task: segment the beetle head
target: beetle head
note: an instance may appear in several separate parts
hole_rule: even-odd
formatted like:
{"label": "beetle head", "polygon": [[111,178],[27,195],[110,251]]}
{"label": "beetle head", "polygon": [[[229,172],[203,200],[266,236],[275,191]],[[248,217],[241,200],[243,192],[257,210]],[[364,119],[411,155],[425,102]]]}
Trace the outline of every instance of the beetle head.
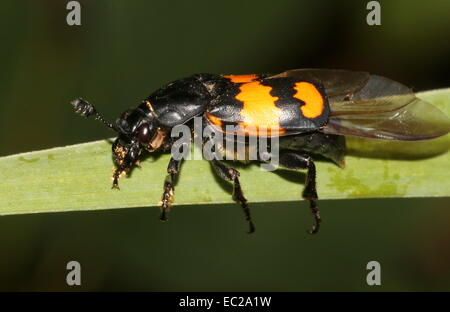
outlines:
{"label": "beetle head", "polygon": [[112,147],[113,158],[117,168],[113,175],[114,182],[113,187],[117,187],[117,181],[119,177],[127,173],[134,165],[138,165],[140,156],[144,150],[152,152],[158,150],[161,146],[165,137],[165,132],[158,127],[154,116],[145,114],[140,108],[125,111],[116,121],[115,128],[119,135]]}
{"label": "beetle head", "polygon": [[131,109],[126,111],[117,119],[114,127],[119,135],[119,140],[118,144],[123,145],[138,145],[143,149],[153,152],[159,149],[164,139],[163,131],[158,126],[155,116],[146,114],[139,108],[135,109]]}
{"label": "beetle head", "polygon": [[81,99],[78,99],[71,102],[74,107],[76,112],[86,117],[93,116],[118,133],[118,136],[112,146],[113,160],[116,166],[113,176],[113,187],[118,187],[118,179],[122,176],[129,172],[134,165],[138,165],[140,156],[145,149],[151,152],[158,150],[164,141],[165,136],[165,132],[158,127],[156,116],[150,114],[146,114],[139,108],[126,110],[116,121],[114,125],[104,120],[102,116],[97,111],[93,105]]}

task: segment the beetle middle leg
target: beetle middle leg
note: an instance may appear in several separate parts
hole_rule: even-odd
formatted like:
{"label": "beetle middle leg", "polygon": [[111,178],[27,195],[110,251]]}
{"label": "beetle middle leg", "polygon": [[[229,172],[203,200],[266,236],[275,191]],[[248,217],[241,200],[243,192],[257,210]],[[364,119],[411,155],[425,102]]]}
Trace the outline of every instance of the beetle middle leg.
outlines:
{"label": "beetle middle leg", "polygon": [[314,234],[318,232],[320,226],[321,220],[320,213],[318,208],[317,203],[318,198],[316,188],[316,172],[315,165],[311,157],[307,155],[302,155],[295,153],[285,153],[280,156],[279,161],[280,165],[288,169],[300,170],[301,169],[307,169],[306,180],[304,189],[302,195],[304,199],[309,201],[310,205],[310,209],[313,215],[315,220],[315,224],[309,232],[310,234]]}
{"label": "beetle middle leg", "polygon": [[160,220],[163,221],[167,221],[166,213],[170,208],[171,204],[172,205],[174,193],[174,184],[176,175],[179,173],[180,169],[181,160],[177,160],[172,157],[169,162],[167,170],[168,174],[164,183],[164,191],[161,199],[160,206],[161,211]]}
{"label": "beetle middle leg", "polygon": [[246,219],[248,223],[249,227],[248,233],[252,233],[256,230],[252,221],[250,210],[247,203],[247,199],[244,197],[243,192],[240,185],[239,178],[240,174],[237,170],[226,165],[218,160],[214,159],[210,161],[212,164],[214,169],[220,177],[227,181],[233,181],[233,199],[240,204],[244,212]]}

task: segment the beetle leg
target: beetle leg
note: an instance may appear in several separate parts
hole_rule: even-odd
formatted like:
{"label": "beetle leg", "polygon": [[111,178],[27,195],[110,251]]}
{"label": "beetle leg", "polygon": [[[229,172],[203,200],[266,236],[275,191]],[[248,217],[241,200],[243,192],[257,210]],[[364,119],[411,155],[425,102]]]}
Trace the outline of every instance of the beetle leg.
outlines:
{"label": "beetle leg", "polygon": [[247,204],[247,201],[243,194],[240,184],[239,179],[240,173],[236,170],[215,159],[214,158],[211,162],[216,173],[222,178],[227,181],[232,181],[234,186],[233,191],[233,199],[240,204],[244,212],[246,220],[249,225],[249,229],[248,233],[252,233],[256,230],[252,221],[250,210]]}
{"label": "beetle leg", "polygon": [[164,191],[161,199],[160,206],[161,211],[160,220],[163,221],[167,221],[166,212],[170,210],[170,206],[172,205],[174,192],[174,184],[175,176],[179,173],[180,169],[181,160],[177,160],[172,157],[169,162],[167,170],[168,174],[164,183]]}
{"label": "beetle leg", "polygon": [[126,175],[127,170],[126,167],[122,166],[120,166],[114,170],[112,178],[113,180],[112,189],[120,189],[119,186],[118,179],[125,175]]}
{"label": "beetle leg", "polygon": [[316,188],[316,171],[314,163],[311,157],[307,155],[301,155],[294,153],[285,153],[280,156],[280,165],[286,168],[291,169],[299,170],[300,169],[307,169],[306,180],[304,189],[302,195],[304,199],[310,201],[310,208],[315,220],[315,224],[309,232],[310,234],[314,234],[318,232],[320,226],[321,220],[320,213],[318,208],[317,203],[318,198]]}

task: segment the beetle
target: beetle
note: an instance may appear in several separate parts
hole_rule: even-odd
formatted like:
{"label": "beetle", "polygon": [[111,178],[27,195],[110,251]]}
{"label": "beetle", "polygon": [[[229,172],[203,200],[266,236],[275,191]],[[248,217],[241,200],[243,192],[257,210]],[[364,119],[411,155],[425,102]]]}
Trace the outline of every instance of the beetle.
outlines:
{"label": "beetle", "polygon": [[[410,141],[425,140],[441,136],[450,132],[450,119],[434,106],[416,97],[411,89],[390,79],[360,71],[321,69],[295,69],[276,74],[224,75],[202,73],[171,82],[152,93],[136,109],[128,109],[113,123],[107,122],[94,106],[80,98],[71,102],[76,112],[86,117],[93,116],[119,135],[112,145],[113,160],[116,166],[113,176],[113,188],[118,188],[118,179],[137,165],[145,152],[169,152],[176,141],[170,135],[173,128],[178,125],[187,125],[193,130],[192,122],[193,117],[202,117],[205,127],[210,126],[223,133],[227,133],[227,126],[232,125],[250,129],[241,133],[245,137],[279,137],[279,163],[281,167],[297,170],[306,170],[306,180],[302,195],[308,202],[315,222],[309,233],[314,235],[319,230],[321,219],[317,204],[318,198],[316,187],[316,169],[312,155],[319,155],[329,159],[342,168],[345,164],[345,135],[374,139]],[[238,171],[216,158],[209,160],[216,173],[222,178],[233,183],[233,199],[242,206],[251,234],[255,229],[247,202],[242,190]],[[181,160],[171,157],[167,171],[168,175],[163,187],[160,220],[167,221],[166,214],[172,204],[174,191],[174,179],[180,171]],[[258,160],[267,160],[258,154]]]}

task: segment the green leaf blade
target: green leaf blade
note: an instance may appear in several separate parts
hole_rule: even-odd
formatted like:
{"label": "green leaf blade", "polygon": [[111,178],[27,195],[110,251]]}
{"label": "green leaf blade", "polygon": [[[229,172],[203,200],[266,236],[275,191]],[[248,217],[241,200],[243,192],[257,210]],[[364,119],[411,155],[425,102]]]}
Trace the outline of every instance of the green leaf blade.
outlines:
{"label": "green leaf blade", "polygon": [[[134,169],[130,177],[122,178],[120,184],[121,190],[112,190],[110,177],[113,169],[110,142],[103,140],[83,144],[9,156],[0,158],[0,169],[2,176],[0,183],[0,215],[49,212],[76,211],[151,206],[157,206],[162,194],[162,188],[170,155],[163,155],[155,160],[150,157],[141,164],[142,169]],[[316,161],[319,199],[330,199],[405,197],[425,197],[450,196],[450,171],[447,167],[450,163],[450,134],[440,138],[421,142],[396,142],[367,140],[348,138],[347,142],[349,154],[346,158],[346,168],[342,169],[329,162]],[[241,183],[249,202],[272,202],[301,200],[301,193],[305,175],[284,170],[273,172],[265,172],[257,164],[245,167],[238,166],[241,176]],[[174,205],[218,203],[231,203],[231,186],[218,180],[207,161],[184,161],[176,188]],[[450,88],[420,93],[417,96],[437,106],[446,114],[450,116]]]}

